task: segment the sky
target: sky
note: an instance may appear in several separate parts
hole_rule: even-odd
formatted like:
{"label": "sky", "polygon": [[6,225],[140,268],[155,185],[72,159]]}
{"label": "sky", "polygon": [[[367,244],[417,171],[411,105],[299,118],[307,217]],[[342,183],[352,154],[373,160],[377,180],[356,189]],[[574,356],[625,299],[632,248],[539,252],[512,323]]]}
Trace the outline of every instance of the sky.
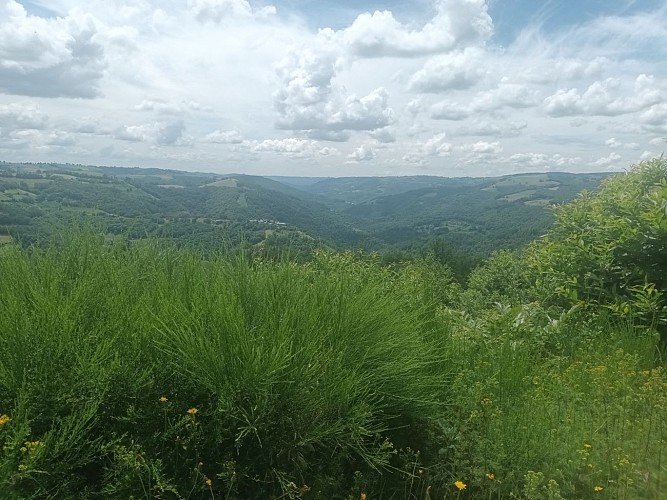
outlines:
{"label": "sky", "polygon": [[624,171],[641,160],[659,156],[667,147],[667,2],[663,0],[385,0],[86,0],[0,0],[0,160],[167,168],[203,172],[306,176],[428,175],[461,177],[556,171]]}

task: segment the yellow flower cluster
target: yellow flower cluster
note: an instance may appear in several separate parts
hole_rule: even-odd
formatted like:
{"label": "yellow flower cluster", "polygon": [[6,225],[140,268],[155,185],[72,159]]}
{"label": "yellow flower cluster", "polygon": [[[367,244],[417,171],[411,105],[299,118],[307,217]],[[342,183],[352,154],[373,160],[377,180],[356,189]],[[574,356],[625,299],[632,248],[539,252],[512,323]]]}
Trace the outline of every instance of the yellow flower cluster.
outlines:
{"label": "yellow flower cluster", "polygon": [[6,424],[12,420],[8,415],[4,414],[0,415],[0,427],[4,426]]}
{"label": "yellow flower cluster", "polygon": [[43,446],[43,443],[40,441],[26,441],[25,443],[24,441],[24,446],[20,448],[21,452],[25,453],[29,451],[33,451],[39,447]]}
{"label": "yellow flower cluster", "polygon": [[198,413],[198,409],[194,407],[193,407],[189,409],[185,412],[191,415],[194,415]]}
{"label": "yellow flower cluster", "polygon": [[604,488],[601,486],[597,485],[594,487],[594,491],[597,492],[601,492]]}

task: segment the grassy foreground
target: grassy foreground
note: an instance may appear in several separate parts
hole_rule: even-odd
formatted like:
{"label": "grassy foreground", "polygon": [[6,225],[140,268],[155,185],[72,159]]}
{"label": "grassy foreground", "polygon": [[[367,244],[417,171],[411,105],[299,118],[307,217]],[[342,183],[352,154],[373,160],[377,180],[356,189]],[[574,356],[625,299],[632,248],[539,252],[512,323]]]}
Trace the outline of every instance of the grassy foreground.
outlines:
{"label": "grassy foreground", "polygon": [[[430,300],[438,292],[463,300],[445,271],[425,261],[393,272],[351,255],[320,255],[310,264],[247,262],[240,258],[205,258],[195,253],[147,244],[106,243],[89,235],[79,235],[45,250],[4,247],[0,252],[0,490],[6,498],[424,498],[663,498],[666,490],[667,377],[655,363],[655,338],[621,330],[613,333],[593,322],[548,319],[539,307],[495,307],[474,316]],[[562,345],[546,345],[555,337]]]}
{"label": "grassy foreground", "polygon": [[[427,258],[389,269],[375,259],[354,254],[317,253],[307,264],[246,259],[242,256],[202,254],[149,242],[109,241],[90,232],[68,234],[47,247],[22,249],[12,244],[0,246],[0,498],[35,499],[89,498],[334,499],[650,499],[667,499],[667,377],[659,340],[667,310],[659,283],[663,273],[648,261],[629,261],[625,249],[615,254],[606,232],[606,245],[597,244],[592,219],[603,225],[608,218],[580,217],[581,205],[593,203],[586,197],[561,212],[551,236],[522,254],[499,252],[472,273],[464,290],[444,265]],[[655,220],[646,215],[656,204],[647,202],[638,216],[649,229],[626,234],[615,225],[616,249],[647,236],[653,256],[660,256],[667,226],[657,211]],[[628,281],[620,287],[598,278],[597,264]],[[563,227],[582,221],[587,240],[580,244]],[[586,286],[553,262],[574,262]],[[651,201],[666,193],[652,181],[647,188]],[[612,183],[599,196],[610,196],[618,186]],[[647,169],[667,170],[665,161]],[[595,202],[589,210],[615,205]],[[620,221],[632,220],[630,207]],[[634,177],[621,181],[632,188]]]}

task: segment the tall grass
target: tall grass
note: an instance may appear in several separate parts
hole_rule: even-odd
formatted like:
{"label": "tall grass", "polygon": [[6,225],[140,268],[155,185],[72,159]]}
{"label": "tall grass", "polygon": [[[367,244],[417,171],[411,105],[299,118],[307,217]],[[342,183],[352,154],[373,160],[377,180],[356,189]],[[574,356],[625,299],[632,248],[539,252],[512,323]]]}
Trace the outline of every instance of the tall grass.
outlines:
{"label": "tall grass", "polygon": [[323,256],[311,266],[256,261],[219,255],[207,258],[198,253],[162,247],[154,242],[106,242],[90,234],[74,234],[44,250],[5,248],[0,256],[0,413],[12,419],[0,428],[0,491],[21,498],[111,497],[258,498],[297,496],[309,489],[311,498],[333,498],[350,485],[355,470],[373,475],[392,467],[393,441],[407,443],[442,409],[445,373],[432,367],[441,363],[431,346],[421,310],[404,308],[404,302],[386,286],[382,274],[360,262],[335,263],[336,256]]}
{"label": "tall grass", "polygon": [[[636,329],[603,321],[540,321],[537,314],[526,319],[520,308],[501,308],[487,313],[483,320],[459,325],[459,338],[451,357],[458,373],[452,384],[453,403],[443,423],[445,441],[451,443],[446,460],[431,472],[438,475],[441,483],[449,483],[449,495],[455,495],[454,480],[465,481],[470,498],[521,498],[533,500],[548,498],[573,498],[662,499],[667,491],[667,439],[667,380],[663,366],[654,364],[657,334],[638,336]],[[545,350],[544,336],[552,339]]]}
{"label": "tall grass", "polygon": [[667,490],[667,377],[655,350],[657,336],[609,322],[583,308],[545,310],[539,303],[513,304],[529,295],[499,292],[495,298],[513,305],[479,306],[477,298],[489,288],[487,281],[462,293],[447,270],[429,261],[411,263],[394,272],[358,255],[319,253],[307,264],[180,250],[151,241],[111,241],[87,232],[66,234],[45,248],[1,247],[0,257],[0,498],[69,498],[356,499],[517,498],[529,500],[567,498],[663,499]]}

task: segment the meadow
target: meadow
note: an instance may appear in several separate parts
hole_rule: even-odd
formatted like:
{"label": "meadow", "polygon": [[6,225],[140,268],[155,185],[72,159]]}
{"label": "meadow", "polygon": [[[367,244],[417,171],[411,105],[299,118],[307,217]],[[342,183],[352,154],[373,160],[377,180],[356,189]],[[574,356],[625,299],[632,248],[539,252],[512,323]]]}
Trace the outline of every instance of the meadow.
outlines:
{"label": "meadow", "polygon": [[59,232],[48,245],[24,247],[9,242],[0,246],[0,497],[23,499],[101,498],[200,499],[563,499],[667,499],[667,376],[665,372],[667,249],[667,160],[660,158],[636,166],[626,174],[607,179],[597,194],[586,193],[555,210],[556,222],[547,235],[519,251],[498,251],[473,270],[465,283],[458,282],[450,268],[430,255],[385,266],[376,254],[317,250],[307,262],[221,250],[203,253],[152,240],[106,237],[90,228]]}

